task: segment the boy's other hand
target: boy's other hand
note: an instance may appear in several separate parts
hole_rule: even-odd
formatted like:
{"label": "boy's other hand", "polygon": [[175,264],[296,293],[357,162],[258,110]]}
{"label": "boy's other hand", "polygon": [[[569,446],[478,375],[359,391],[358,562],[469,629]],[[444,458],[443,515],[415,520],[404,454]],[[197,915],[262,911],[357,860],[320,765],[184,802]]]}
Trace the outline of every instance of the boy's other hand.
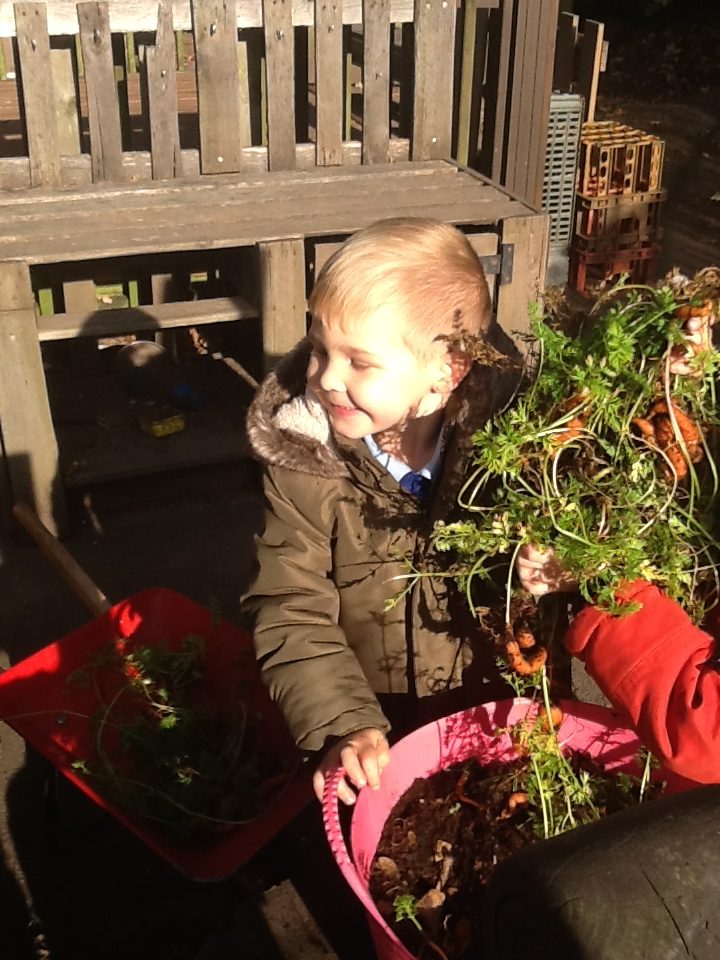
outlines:
{"label": "boy's other hand", "polygon": [[313,778],[313,786],[318,799],[322,800],[324,786],[326,776],[338,767],[342,767],[347,775],[339,782],[337,794],[340,800],[347,805],[355,804],[356,796],[348,781],[358,789],[368,785],[372,790],[379,787],[381,773],[390,761],[389,744],[383,732],[376,728],[365,728],[348,735],[331,747],[324,757]]}
{"label": "boy's other hand", "polygon": [[557,559],[552,548],[544,550],[532,544],[525,544],[520,549],[516,563],[516,570],[521,586],[533,596],[540,596],[555,592],[573,592],[577,589],[577,585]]}

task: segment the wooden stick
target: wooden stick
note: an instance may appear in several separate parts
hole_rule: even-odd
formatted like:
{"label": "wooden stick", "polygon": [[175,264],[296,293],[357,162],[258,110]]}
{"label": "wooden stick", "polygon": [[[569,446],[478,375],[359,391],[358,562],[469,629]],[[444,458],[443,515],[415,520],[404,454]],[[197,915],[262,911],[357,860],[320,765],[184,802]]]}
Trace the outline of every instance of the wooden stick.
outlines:
{"label": "wooden stick", "polygon": [[25,530],[35,541],[40,549],[51,562],[93,615],[99,616],[109,610],[111,605],[106,596],[84,571],[60,542],[47,528],[27,504],[19,502],[13,506],[13,513]]}

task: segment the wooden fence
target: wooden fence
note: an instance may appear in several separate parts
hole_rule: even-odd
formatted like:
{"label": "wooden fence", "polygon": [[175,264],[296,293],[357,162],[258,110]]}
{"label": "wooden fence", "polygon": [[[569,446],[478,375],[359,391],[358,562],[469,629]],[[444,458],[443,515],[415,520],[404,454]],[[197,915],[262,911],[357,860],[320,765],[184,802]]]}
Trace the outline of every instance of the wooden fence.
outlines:
{"label": "wooden fence", "polygon": [[[459,0],[457,23],[433,5],[428,17],[416,16],[413,0],[346,0],[319,7],[324,23],[316,25],[314,0],[245,0],[193,3],[174,0],[163,28],[175,32],[163,45],[163,83],[151,83],[158,11],[156,0],[112,0],[108,5],[47,0],[45,27],[31,5],[0,3],[0,189],[17,189],[40,183],[75,185],[101,180],[142,179],[404,159],[453,158],[482,172],[536,207],[540,201],[559,0]],[[26,63],[25,81],[47,90],[41,114],[27,115],[19,102],[16,79]],[[384,43],[390,50],[390,74],[363,58],[364,49],[381,51]],[[278,97],[267,97],[267,76],[281,86],[282,112],[271,114]],[[363,43],[363,25],[366,21],[383,34],[377,42]],[[427,143],[421,127],[432,122],[442,134]],[[193,13],[202,39],[195,48],[191,32]],[[85,77],[92,74],[94,99],[88,104]],[[416,84],[420,74],[433,79],[426,89]],[[449,64],[445,74],[423,58]],[[389,124],[372,121],[389,113]],[[420,111],[412,96],[424,100]]]}

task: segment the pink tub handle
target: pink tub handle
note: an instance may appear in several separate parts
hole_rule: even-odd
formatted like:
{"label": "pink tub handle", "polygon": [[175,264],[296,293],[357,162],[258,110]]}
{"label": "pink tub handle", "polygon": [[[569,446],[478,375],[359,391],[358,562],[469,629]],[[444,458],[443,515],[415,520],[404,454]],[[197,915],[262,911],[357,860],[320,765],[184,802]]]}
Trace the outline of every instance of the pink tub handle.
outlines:
{"label": "pink tub handle", "polygon": [[340,823],[337,791],[338,785],[345,774],[344,768],[338,768],[326,777],[324,786],[322,802],[323,818],[326,834],[332,852],[345,879],[367,910],[373,915],[379,917],[376,906],[369,893],[367,887],[361,880],[347,848]]}

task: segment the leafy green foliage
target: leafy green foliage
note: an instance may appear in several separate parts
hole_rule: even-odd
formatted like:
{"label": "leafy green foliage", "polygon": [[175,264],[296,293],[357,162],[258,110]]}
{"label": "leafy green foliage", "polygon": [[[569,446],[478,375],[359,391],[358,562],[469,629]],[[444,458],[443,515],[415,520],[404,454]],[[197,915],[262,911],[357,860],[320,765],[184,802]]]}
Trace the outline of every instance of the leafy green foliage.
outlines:
{"label": "leafy green foliage", "polygon": [[[712,528],[719,483],[709,440],[703,439],[703,463],[690,465],[687,478],[680,477],[664,451],[640,433],[633,421],[646,417],[655,400],[671,400],[710,436],[718,423],[714,383],[718,355],[709,351],[694,358],[694,376],[674,377],[669,375],[668,351],[683,340],[682,324],[674,312],[679,304],[671,287],[640,288],[620,286],[611,292],[614,298],[583,334],[574,338],[547,320],[536,318],[533,323],[537,363],[535,379],[513,406],[475,433],[473,469],[459,496],[464,516],[454,523],[437,523],[432,540],[435,551],[451,554],[453,574],[472,602],[472,580],[486,577],[498,558],[510,558],[524,542],[553,548],[558,560],[578,583],[580,592],[588,600],[619,613],[616,591],[621,582],[642,578],[658,584],[698,619],[715,582],[715,566],[720,548]],[[684,438],[674,423],[675,441],[680,450],[686,450]]]}
{"label": "leafy green foliage", "polygon": [[238,697],[237,702],[219,705],[210,701],[205,686],[205,639],[190,634],[171,648],[160,643],[146,646],[119,639],[101,651],[96,660],[83,671],[98,695],[100,707],[93,719],[95,734],[95,754],[72,764],[75,770],[91,779],[100,791],[128,812],[156,821],[179,838],[187,839],[254,819],[261,811],[260,785],[268,771],[261,749],[259,719]]}

